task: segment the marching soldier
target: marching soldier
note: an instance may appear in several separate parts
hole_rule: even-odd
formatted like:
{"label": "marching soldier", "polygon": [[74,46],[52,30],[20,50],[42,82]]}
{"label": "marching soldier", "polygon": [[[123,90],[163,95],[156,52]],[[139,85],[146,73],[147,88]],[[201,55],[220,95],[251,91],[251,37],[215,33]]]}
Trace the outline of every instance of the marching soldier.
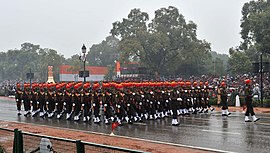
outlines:
{"label": "marching soldier", "polygon": [[222,111],[222,116],[229,116],[231,113],[228,112],[228,105],[227,98],[226,83],[224,82],[221,83],[220,95],[221,99]]}
{"label": "marching soldier", "polygon": [[172,113],[173,118],[172,120],[172,124],[173,126],[177,126],[181,123],[178,122],[177,115],[177,104],[181,99],[178,95],[176,91],[174,90],[173,90],[171,95],[171,99]]}
{"label": "marching soldier", "polygon": [[251,87],[251,80],[247,79],[248,80],[245,80],[246,87],[245,88],[245,100],[247,108],[246,110],[245,117],[245,122],[250,122],[249,117],[249,115],[251,115],[254,122],[259,121],[257,120],[261,119],[256,117],[253,109],[252,100],[253,95]]}
{"label": "marching soldier", "polygon": [[100,102],[102,102],[102,94],[100,89],[98,88],[100,87],[98,83],[94,83],[93,87],[94,93],[92,94],[93,108],[94,117],[93,119],[94,123],[99,123],[101,122],[100,117],[100,113],[99,115],[100,109]]}
{"label": "marching soldier", "polygon": [[116,100],[115,107],[116,105],[115,109],[116,121],[120,124],[118,125],[122,125],[122,121],[125,116],[124,103],[124,96],[125,96],[123,92],[122,94],[122,86],[120,83],[118,86],[117,84],[117,88],[118,90],[115,96],[115,102]]}
{"label": "marching soldier", "polygon": [[30,84],[24,84],[24,91],[22,97],[22,101],[24,104],[24,110],[25,108],[24,116],[28,116],[27,115],[32,113],[30,111],[31,107],[30,102],[30,98],[29,93],[30,95]]}
{"label": "marching soldier", "polygon": [[76,84],[74,87],[74,93],[72,95],[72,100],[73,106],[75,103],[74,110],[74,121],[78,121],[80,119],[81,111],[82,104],[81,101],[81,96],[80,92],[81,92],[82,83],[78,83],[80,84]]}
{"label": "marching soldier", "polygon": [[112,115],[111,106],[112,98],[112,94],[109,92],[111,91],[105,90],[105,92],[103,104],[104,118],[104,122],[105,124],[109,124],[109,120],[111,119]]}
{"label": "marching soldier", "polygon": [[72,109],[73,105],[72,100],[72,94],[74,94],[70,92],[73,92],[73,84],[67,84],[66,87],[66,91],[64,93],[65,100],[64,104],[66,108],[66,120],[69,120],[71,118],[72,114]]}
{"label": "marching soldier", "polygon": [[81,96],[82,100],[83,112],[83,121],[85,122],[89,121],[92,113],[91,104],[92,94],[89,92],[91,92],[90,89],[90,84],[88,83],[86,84],[84,84],[83,87],[84,88],[83,93]]}
{"label": "marching soldier", "polygon": [[15,97],[17,109],[17,115],[21,115],[22,114],[21,111],[22,95],[23,93],[21,90],[21,89],[19,82],[16,86],[16,92]]}
{"label": "marching soldier", "polygon": [[55,94],[56,94],[55,99],[56,110],[57,116],[56,114],[57,119],[60,119],[62,117],[63,113],[63,109],[64,97],[63,92],[61,88],[62,88],[62,85],[56,85],[56,90],[57,90]]}
{"label": "marching soldier", "polygon": [[38,93],[37,92],[38,96],[38,99],[40,111],[40,117],[44,117],[45,113],[43,112],[47,111],[46,106],[46,102],[44,88],[46,88],[46,84],[42,85],[44,84],[41,84],[39,85],[40,89]]}
{"label": "marching soldier", "polygon": [[47,100],[46,104],[48,105],[48,118],[53,118],[54,114],[55,106],[55,101],[56,93],[54,88],[54,84],[48,84]]}
{"label": "marching soldier", "polygon": [[31,100],[30,102],[32,105],[32,117],[34,117],[39,111],[39,110],[38,106],[39,108],[38,103],[38,84],[33,84],[32,87],[33,90],[30,92],[30,96]]}

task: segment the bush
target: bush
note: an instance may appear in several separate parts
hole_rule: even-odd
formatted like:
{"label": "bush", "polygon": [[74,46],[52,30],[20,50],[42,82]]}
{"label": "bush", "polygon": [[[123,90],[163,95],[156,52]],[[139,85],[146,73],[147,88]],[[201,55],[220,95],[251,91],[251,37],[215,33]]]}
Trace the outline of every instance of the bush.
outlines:
{"label": "bush", "polygon": [[268,107],[269,109],[270,105],[270,99],[264,99],[263,102],[263,107]]}

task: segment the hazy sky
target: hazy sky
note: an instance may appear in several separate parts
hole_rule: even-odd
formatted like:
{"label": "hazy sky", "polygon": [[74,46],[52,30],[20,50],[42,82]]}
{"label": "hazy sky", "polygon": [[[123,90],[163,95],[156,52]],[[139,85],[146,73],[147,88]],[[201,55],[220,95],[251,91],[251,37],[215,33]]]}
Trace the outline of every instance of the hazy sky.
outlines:
{"label": "hazy sky", "polygon": [[197,34],[199,39],[204,39],[211,43],[212,50],[222,53],[228,54],[228,49],[239,45],[241,40],[240,35],[240,27],[241,11],[243,4],[250,0],[0,0],[0,52],[12,49],[19,48],[22,43],[27,42],[39,45],[43,48],[50,48],[56,50],[67,58],[74,54],[80,53],[83,42],[88,49],[94,44],[98,44],[108,36],[113,22],[118,21],[122,21],[122,18],[126,18],[132,8],[140,8],[142,12],[147,12],[150,16],[151,21],[154,16],[154,11],[164,7],[173,6],[177,8],[181,14],[185,16],[186,22],[191,20],[197,24]]}

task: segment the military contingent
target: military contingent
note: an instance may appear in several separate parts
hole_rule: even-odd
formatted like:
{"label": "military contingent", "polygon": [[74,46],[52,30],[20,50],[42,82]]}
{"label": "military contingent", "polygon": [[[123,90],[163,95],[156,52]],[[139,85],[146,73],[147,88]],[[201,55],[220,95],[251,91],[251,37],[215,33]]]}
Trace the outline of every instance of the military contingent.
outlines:
{"label": "military contingent", "polygon": [[[172,125],[175,126],[179,125],[178,116],[183,115],[187,116],[200,113],[207,113],[214,110],[209,103],[210,91],[212,88],[208,82],[198,81],[178,81],[130,82],[96,82],[92,83],[88,82],[50,83],[31,83],[17,84],[15,97],[17,105],[17,114],[20,115],[45,118],[44,117],[70,120],[88,122],[92,121],[97,124],[101,123],[103,121],[106,125],[116,121],[121,125],[124,121],[131,124],[134,122],[142,122],[146,120],[156,120],[171,116],[172,118]],[[225,88],[227,83],[223,82],[221,84],[222,88],[221,90],[222,116],[229,116],[227,100],[227,94]],[[23,104],[24,112],[22,112],[22,106]]]}

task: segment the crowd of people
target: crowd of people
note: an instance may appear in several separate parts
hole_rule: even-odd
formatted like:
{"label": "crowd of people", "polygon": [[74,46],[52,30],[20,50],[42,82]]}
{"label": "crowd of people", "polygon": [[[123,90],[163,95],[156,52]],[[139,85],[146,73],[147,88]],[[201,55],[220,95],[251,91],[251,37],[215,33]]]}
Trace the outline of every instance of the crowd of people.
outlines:
{"label": "crowd of people", "polygon": [[19,81],[15,80],[3,80],[5,81],[1,81],[0,84],[0,96],[6,96],[15,95],[15,91],[16,83]]}

